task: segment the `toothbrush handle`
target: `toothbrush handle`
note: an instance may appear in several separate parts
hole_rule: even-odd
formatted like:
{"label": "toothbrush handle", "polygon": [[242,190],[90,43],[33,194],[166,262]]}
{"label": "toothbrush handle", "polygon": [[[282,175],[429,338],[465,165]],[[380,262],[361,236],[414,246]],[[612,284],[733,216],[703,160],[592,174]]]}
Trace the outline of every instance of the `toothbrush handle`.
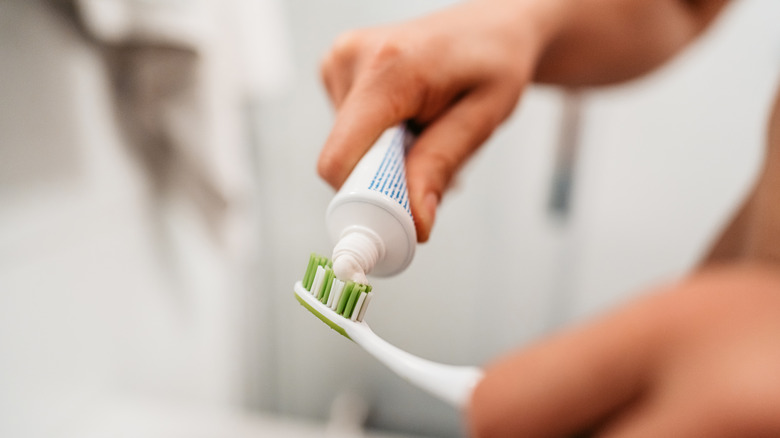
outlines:
{"label": "toothbrush handle", "polygon": [[374,333],[365,323],[353,327],[349,332],[350,338],[393,371],[406,380],[455,407],[461,409],[467,406],[473,389],[484,374],[480,368],[467,366],[456,366],[438,363],[415,356],[392,345]]}

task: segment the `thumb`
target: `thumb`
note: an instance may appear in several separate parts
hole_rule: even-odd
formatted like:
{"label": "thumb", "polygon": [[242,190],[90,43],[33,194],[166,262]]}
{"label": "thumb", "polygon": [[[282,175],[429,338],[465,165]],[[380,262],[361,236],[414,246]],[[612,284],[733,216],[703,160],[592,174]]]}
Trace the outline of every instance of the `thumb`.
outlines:
{"label": "thumb", "polygon": [[495,96],[481,91],[469,94],[464,97],[425,128],[407,155],[406,163],[407,181],[412,212],[415,219],[415,225],[419,242],[424,242],[428,240],[435,218],[437,207],[456,173],[493,131],[509,112],[497,110],[496,100]]}

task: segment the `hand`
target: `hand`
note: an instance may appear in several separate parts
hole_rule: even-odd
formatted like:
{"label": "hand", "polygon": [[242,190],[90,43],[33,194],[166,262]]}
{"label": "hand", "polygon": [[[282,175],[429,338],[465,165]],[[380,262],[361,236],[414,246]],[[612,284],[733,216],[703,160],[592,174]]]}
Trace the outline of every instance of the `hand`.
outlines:
{"label": "hand", "polygon": [[493,0],[468,2],[427,17],[398,25],[350,32],[340,38],[322,63],[322,78],[337,112],[336,121],[319,157],[318,170],[323,179],[336,188],[340,187],[359,160],[385,129],[407,120],[423,131],[408,155],[406,167],[410,200],[419,242],[427,241],[434,219],[437,205],[454,175],[475,150],[512,111],[523,89],[530,80],[546,33],[543,7],[549,7],[543,2],[534,2]]}
{"label": "hand", "polygon": [[587,433],[602,437],[733,437],[780,436],[780,272],[762,266],[743,266],[704,270],[679,284],[647,297],[599,321],[500,360],[487,370],[485,379],[476,387],[469,413],[471,430],[474,437],[556,437]]}

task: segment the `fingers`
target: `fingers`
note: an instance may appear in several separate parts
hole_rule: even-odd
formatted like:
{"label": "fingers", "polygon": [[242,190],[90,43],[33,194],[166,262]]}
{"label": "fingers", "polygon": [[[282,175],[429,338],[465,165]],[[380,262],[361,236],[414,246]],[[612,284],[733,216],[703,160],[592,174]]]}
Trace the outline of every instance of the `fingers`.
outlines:
{"label": "fingers", "polygon": [[360,70],[353,83],[349,83],[352,79],[326,79],[326,83],[339,109],[331,132],[321,152],[318,164],[318,171],[321,177],[335,188],[340,187],[359,160],[385,130],[419,113],[424,99],[424,86],[422,81],[414,75],[412,68],[408,68],[409,58],[401,47],[391,42],[372,48],[370,56],[360,61],[361,65],[352,67]]}
{"label": "fingers", "polygon": [[356,65],[361,54],[361,47],[365,44],[359,31],[352,31],[341,35],[334,43],[333,47],[322,62],[321,69],[322,80],[333,104],[338,111],[335,123],[319,157],[318,164],[318,172],[323,179],[335,188],[339,188],[361,157],[379,136],[383,130],[392,125],[393,118],[388,113],[388,105],[381,105],[386,101],[387,85],[382,89],[372,87],[372,83],[377,81],[370,76],[363,78],[361,88],[354,90],[353,83]]}
{"label": "fingers", "polygon": [[408,154],[406,163],[407,180],[412,211],[419,241],[424,242],[428,240],[435,218],[436,209],[444,193],[458,171],[508,114],[515,103],[513,98],[505,99],[497,88],[486,88],[473,91],[465,96],[424,129],[422,133]]}
{"label": "fingers", "polygon": [[318,172],[323,179],[335,188],[340,187],[360,159],[385,130],[400,123],[412,113],[415,105],[415,98],[406,92],[392,92],[392,86],[379,87],[357,84],[344,101],[337,115],[332,129],[320,154],[318,162]]}
{"label": "fingers", "polygon": [[472,434],[476,437],[492,437],[517,436],[532,437],[565,436],[593,429],[607,420],[610,414],[638,399],[648,381],[659,347],[651,319],[658,310],[644,300],[639,304],[605,320],[558,337],[546,343],[506,358],[487,370],[485,379],[478,385],[472,398],[469,417]]}

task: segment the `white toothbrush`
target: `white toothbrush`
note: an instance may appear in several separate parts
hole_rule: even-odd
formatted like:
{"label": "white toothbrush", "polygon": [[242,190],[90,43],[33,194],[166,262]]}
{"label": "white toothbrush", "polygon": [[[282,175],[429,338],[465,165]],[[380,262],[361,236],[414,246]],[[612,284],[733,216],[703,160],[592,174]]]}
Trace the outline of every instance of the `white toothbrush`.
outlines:
{"label": "white toothbrush", "polygon": [[299,302],[320,319],[341,334],[356,343],[401,377],[455,407],[464,408],[469,401],[473,389],[483,375],[482,370],[476,367],[447,365],[427,360],[413,355],[390,344],[374,333],[362,319],[372,295],[370,287],[350,282],[345,283],[335,278],[327,258],[312,255],[304,280],[296,282],[294,287],[295,295]]}

